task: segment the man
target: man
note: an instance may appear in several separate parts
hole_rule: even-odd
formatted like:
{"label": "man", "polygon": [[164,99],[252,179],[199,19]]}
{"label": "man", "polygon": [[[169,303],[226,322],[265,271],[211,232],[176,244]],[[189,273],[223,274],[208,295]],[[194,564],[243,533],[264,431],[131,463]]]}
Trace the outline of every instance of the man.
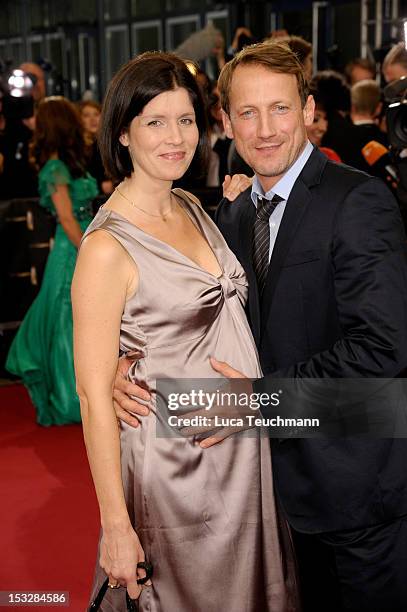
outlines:
{"label": "man", "polygon": [[346,77],[348,81],[351,86],[360,81],[368,79],[374,79],[376,75],[376,68],[374,62],[366,58],[355,58],[348,63],[345,68],[344,72]]}
{"label": "man", "polygon": [[381,93],[380,88],[374,80],[363,80],[354,84],[351,89],[351,101],[352,139],[348,146],[349,152],[345,162],[353,167],[376,176],[383,179],[384,172],[382,167],[378,168],[373,164],[368,163],[369,158],[366,154],[365,146],[372,141],[382,146],[378,150],[388,149],[388,145],[387,135],[378,127],[377,120],[380,115],[382,110]]}
{"label": "man", "polygon": [[32,96],[37,105],[46,95],[46,86],[45,75],[43,70],[38,64],[31,62],[23,62],[19,68],[26,73],[31,77],[33,81]]}
{"label": "man", "polygon": [[385,57],[383,62],[382,69],[383,75],[387,83],[397,80],[404,76],[407,76],[407,50],[404,43],[401,42],[392,47]]}
{"label": "man", "polygon": [[[308,95],[302,68],[288,47],[279,41],[247,47],[225,66],[219,80],[226,134],[234,138],[238,152],[255,171],[254,183],[234,203],[222,202],[218,214],[218,225],[244,267],[249,281],[249,317],[265,377],[254,383],[255,392],[266,390],[274,378],[321,378],[394,377],[401,373],[407,363],[407,267],[402,226],[396,202],[380,180],[330,161],[307,142],[306,127],[313,119],[313,100]],[[407,609],[407,469],[407,446],[404,440],[359,440],[330,438],[325,440],[293,439],[273,443],[273,467],[277,496],[290,524],[298,558],[305,612],[400,612]],[[139,394],[137,389],[118,380],[115,395],[124,408],[135,409],[134,404],[122,402],[125,392]],[[243,376],[224,363],[213,365],[227,377]]]}
{"label": "man", "polygon": [[[21,198],[38,196],[38,182],[37,173],[29,159],[29,148],[35,127],[34,107],[46,96],[44,72],[38,64],[27,62],[20,64],[19,69],[28,74],[33,82],[33,86],[30,93],[33,103],[31,109],[27,106],[24,110],[24,116],[21,116],[21,107],[17,107],[16,115],[12,100],[9,111],[10,116],[6,117],[6,123],[2,141],[2,153],[4,157],[4,165],[0,179],[2,198]],[[31,110],[32,116],[26,116]]]}

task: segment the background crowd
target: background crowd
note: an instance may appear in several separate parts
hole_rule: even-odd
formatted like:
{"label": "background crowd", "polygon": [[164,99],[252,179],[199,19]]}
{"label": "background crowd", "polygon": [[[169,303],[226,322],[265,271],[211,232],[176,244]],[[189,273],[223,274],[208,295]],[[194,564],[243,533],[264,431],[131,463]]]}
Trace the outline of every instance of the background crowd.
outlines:
{"label": "background crowd", "polygon": [[[62,337],[68,337],[72,331],[56,305],[62,301],[69,304],[69,286],[78,244],[92,215],[114,190],[114,184],[103,168],[97,140],[102,103],[90,98],[86,92],[82,101],[72,102],[60,96],[47,96],[43,69],[35,63],[23,63],[19,67],[29,79],[31,104],[23,106],[4,92],[0,117],[0,186],[1,200],[36,198],[29,206],[35,211],[36,231],[54,235],[56,247],[49,257],[45,281],[53,297],[43,295],[36,316],[27,316],[36,323],[19,325],[32,301],[39,292],[48,249],[37,266],[30,262],[21,265],[22,248],[16,243],[8,249],[9,268],[28,267],[29,271],[0,274],[0,289],[8,296],[0,320],[17,321],[0,356],[3,367],[10,343],[19,326],[20,331],[8,358],[6,376],[13,374],[25,380],[25,372],[41,368],[50,345],[40,339],[55,335],[55,327],[40,331],[38,322],[47,310],[47,322],[59,317]],[[343,72],[325,70],[313,73],[313,49],[310,42],[284,31],[275,31],[267,38],[284,40],[296,54],[302,65],[316,104],[314,122],[307,130],[309,140],[330,158],[381,178],[396,195],[404,218],[407,200],[398,169],[407,159],[399,149],[396,155],[386,118],[386,110],[392,97],[391,84],[407,74],[407,50],[401,42],[389,51],[381,65],[367,59],[355,58],[347,64]],[[199,197],[209,212],[213,211],[222,194],[222,184],[226,175],[240,173],[252,176],[253,172],[239,156],[233,143],[224,132],[218,87],[203,69],[205,55],[214,58],[219,73],[224,64],[243,47],[258,40],[255,34],[240,26],[227,50],[220,33],[209,28],[204,38],[187,41],[177,50],[198,82],[205,101],[209,136],[209,150],[204,167],[192,163],[189,170],[174,186],[187,189]],[[39,422],[46,424],[80,421],[79,408],[72,384],[70,389],[61,389],[52,399],[52,406],[40,399]],[[72,362],[71,341],[62,342],[48,365],[57,368],[61,362]],[[27,355],[27,345],[34,342],[36,358],[22,363],[21,355]],[[26,289],[16,288],[16,282],[24,274],[28,275]],[[36,398],[47,397],[35,375]],[[27,249],[27,259],[32,258],[33,249]],[[48,371],[47,378],[53,379],[52,371]]]}
{"label": "background crowd", "polygon": [[[290,36],[284,31],[276,31],[269,37],[285,40],[301,61],[317,106],[314,123],[308,133],[309,141],[322,148],[329,157],[383,178],[383,172],[370,161],[362,148],[373,139],[389,149],[391,144],[387,133],[386,116],[385,85],[407,75],[407,51],[403,43],[394,46],[385,58],[381,66],[368,59],[355,58],[346,65],[343,72],[325,70],[313,73],[313,51],[311,43],[298,36]],[[29,147],[35,128],[35,110],[46,95],[44,72],[38,64],[24,63],[19,67],[30,76],[34,83],[32,91],[34,102],[33,115],[17,119],[3,107],[0,117],[0,179],[1,199],[38,196],[38,185],[35,166],[30,158]],[[252,172],[237,157],[231,142],[223,131],[217,82],[209,77],[202,68],[191,62],[190,69],[194,72],[204,94],[207,107],[211,151],[204,173],[199,176],[190,172],[185,180],[191,189],[221,186],[226,174],[243,171]],[[96,141],[101,109],[100,101],[85,99],[75,104],[83,125],[88,171],[97,181],[100,195],[112,193],[113,185],[109,178],[105,175],[99,154]],[[231,46],[225,51],[224,44],[213,39],[211,52],[216,58],[219,71],[227,60],[244,46],[258,40],[247,28],[242,27],[237,30]],[[197,55],[193,47],[180,45],[180,54],[188,61],[188,53],[193,56]]]}

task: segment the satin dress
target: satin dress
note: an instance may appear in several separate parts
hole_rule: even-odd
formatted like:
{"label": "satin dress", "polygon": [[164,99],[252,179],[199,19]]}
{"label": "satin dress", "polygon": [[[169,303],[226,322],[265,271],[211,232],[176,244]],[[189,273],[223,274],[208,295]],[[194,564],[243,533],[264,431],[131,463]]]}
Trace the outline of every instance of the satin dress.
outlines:
{"label": "satin dress", "polygon": [[[299,610],[293,559],[285,524],[277,515],[273,493],[272,471],[269,440],[258,433],[253,437],[236,434],[209,449],[203,449],[190,438],[157,436],[157,423],[165,417],[153,399],[153,409],[137,429],[121,423],[122,478],[130,519],[139,536],[147,558],[154,566],[153,585],[143,588],[138,607],[143,612],[291,612]],[[192,196],[176,189],[177,201],[209,243],[223,272],[219,278],[209,273],[174,248],[138,228],[116,212],[101,208],[85,234],[101,228],[115,237],[134,260],[140,273],[137,293],[127,301],[122,317],[120,337],[120,352],[135,359],[128,374],[130,381],[145,383],[154,392],[157,379],[222,378],[209,366],[210,355],[227,362],[250,378],[261,375],[255,344],[243,309],[247,295],[247,283],[243,269],[215,225]],[[125,589],[108,589],[101,609],[106,612],[126,610]],[[106,577],[97,563],[92,600]]]}

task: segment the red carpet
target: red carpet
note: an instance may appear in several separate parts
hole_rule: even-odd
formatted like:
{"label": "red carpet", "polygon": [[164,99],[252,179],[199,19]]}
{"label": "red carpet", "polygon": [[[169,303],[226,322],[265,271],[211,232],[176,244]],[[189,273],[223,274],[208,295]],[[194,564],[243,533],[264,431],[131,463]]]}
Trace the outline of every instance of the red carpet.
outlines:
{"label": "red carpet", "polygon": [[[0,480],[1,490],[0,513],[0,591],[70,591],[70,607],[57,606],[50,609],[70,610],[80,612],[85,611],[92,581],[99,527],[99,516],[82,438],[80,425],[44,428],[35,424],[35,411],[23,386],[17,385],[0,387]],[[39,606],[29,607],[14,606],[0,609],[26,610],[49,610],[50,607]]]}

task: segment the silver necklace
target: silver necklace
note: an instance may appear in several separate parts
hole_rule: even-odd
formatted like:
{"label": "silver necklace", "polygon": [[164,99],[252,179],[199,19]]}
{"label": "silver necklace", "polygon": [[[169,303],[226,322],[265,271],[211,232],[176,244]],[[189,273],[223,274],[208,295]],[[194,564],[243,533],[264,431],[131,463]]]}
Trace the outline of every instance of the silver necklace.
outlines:
{"label": "silver necklace", "polygon": [[172,211],[173,213],[173,207],[161,214],[156,214],[149,212],[138,206],[130,199],[122,193],[118,186],[115,190],[116,191],[121,195],[122,199],[123,198],[128,202],[135,208],[140,211],[149,216],[162,219],[164,221],[168,220],[166,218]]}

